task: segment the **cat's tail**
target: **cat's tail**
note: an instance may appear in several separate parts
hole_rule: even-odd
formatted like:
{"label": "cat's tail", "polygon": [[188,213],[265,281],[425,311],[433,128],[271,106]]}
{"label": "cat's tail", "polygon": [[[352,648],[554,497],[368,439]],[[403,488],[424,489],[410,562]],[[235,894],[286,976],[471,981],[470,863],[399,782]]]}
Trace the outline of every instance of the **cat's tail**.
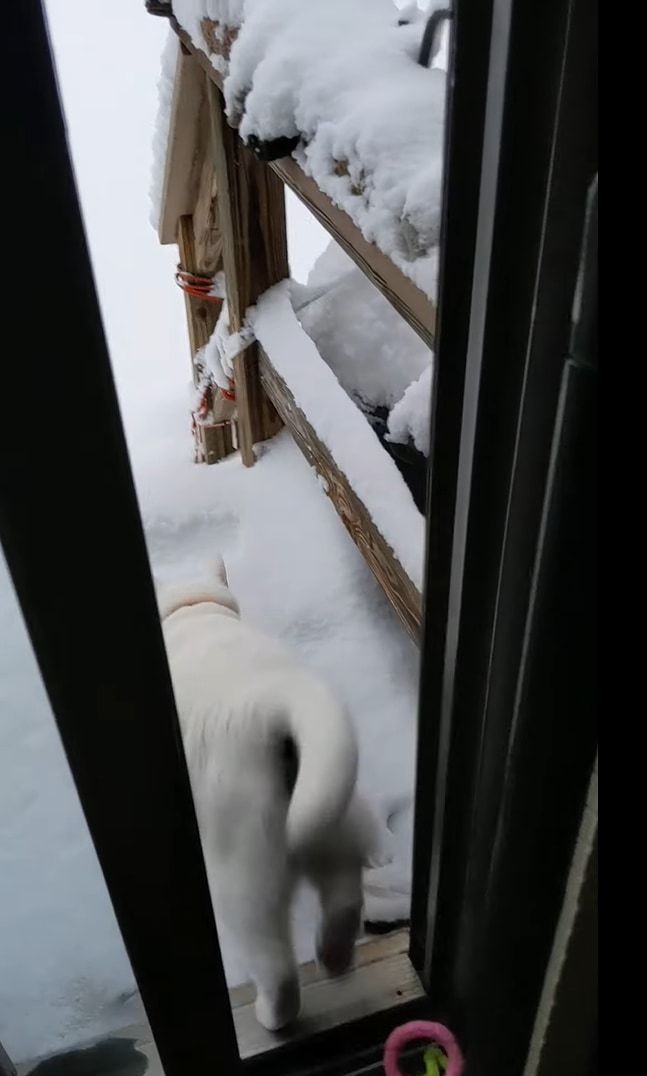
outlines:
{"label": "cat's tail", "polygon": [[295,743],[298,756],[298,772],[287,815],[287,837],[289,850],[298,856],[315,848],[320,840],[328,835],[345,812],[354,791],[357,778],[358,756],[357,742],[349,717],[325,686],[308,678],[292,688],[285,714],[288,726],[287,731]]}

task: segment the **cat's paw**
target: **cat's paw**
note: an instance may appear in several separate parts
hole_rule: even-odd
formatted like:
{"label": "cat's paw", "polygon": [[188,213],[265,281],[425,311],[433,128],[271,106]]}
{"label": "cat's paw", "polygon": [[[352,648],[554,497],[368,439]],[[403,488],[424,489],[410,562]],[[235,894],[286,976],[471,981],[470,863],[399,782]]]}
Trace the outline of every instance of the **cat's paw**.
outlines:
{"label": "cat's paw", "polygon": [[352,964],[354,955],[354,949],[361,922],[361,905],[339,909],[326,917],[320,929],[317,940],[317,958],[330,975],[339,976],[348,971]]}
{"label": "cat's paw", "polygon": [[255,1004],[256,1018],[263,1027],[270,1031],[279,1031],[294,1022],[298,1018],[300,1010],[300,991],[298,979],[294,977],[283,981],[272,995],[259,991]]}
{"label": "cat's paw", "polygon": [[389,865],[394,862],[394,853],[392,849],[388,848],[386,840],[383,840],[382,846],[377,848],[370,849],[365,855],[363,862],[363,866],[368,870],[380,869]]}

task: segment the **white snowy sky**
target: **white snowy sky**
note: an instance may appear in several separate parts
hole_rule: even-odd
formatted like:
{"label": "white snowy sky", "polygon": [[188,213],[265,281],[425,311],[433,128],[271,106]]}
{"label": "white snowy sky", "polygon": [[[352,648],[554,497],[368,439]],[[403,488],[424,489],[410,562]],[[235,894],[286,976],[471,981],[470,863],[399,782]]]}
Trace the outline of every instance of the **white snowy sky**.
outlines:
{"label": "white snowy sky", "polygon": [[173,247],[161,248],[149,223],[148,196],[152,129],[155,117],[159,56],[167,31],[167,21],[147,15],[143,2],[116,0],[107,9],[74,0],[50,0],[46,5],[73,160],[106,334],[123,407],[128,413],[128,400],[140,397],[133,389],[154,375],[155,365],[171,353],[181,362],[187,347],[182,298],[174,295],[173,272],[177,256]]}

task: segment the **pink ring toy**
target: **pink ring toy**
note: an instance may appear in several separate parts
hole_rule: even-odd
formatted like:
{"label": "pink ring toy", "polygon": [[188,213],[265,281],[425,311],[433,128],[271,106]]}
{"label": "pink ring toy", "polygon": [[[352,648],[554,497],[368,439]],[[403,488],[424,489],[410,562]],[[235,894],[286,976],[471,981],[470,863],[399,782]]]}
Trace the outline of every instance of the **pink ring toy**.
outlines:
{"label": "pink ring toy", "polygon": [[385,1045],[383,1063],[386,1076],[402,1076],[398,1061],[400,1054],[405,1046],[417,1040],[429,1040],[438,1045],[445,1051],[448,1061],[445,1076],[460,1076],[464,1068],[464,1060],[457,1042],[452,1033],[443,1024],[427,1021],[418,1020],[407,1023],[394,1029],[389,1036]]}

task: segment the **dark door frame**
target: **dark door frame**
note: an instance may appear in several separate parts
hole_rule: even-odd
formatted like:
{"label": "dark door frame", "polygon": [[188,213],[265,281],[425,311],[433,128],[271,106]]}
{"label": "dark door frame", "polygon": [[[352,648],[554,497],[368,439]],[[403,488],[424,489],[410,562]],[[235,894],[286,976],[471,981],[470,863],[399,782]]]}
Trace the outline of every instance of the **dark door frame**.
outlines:
{"label": "dark door frame", "polygon": [[[431,860],[416,862],[414,893],[425,896],[425,907],[414,903],[414,939],[425,938],[412,952],[438,1013],[447,1017],[469,1047],[470,1073],[521,1072],[549,953],[597,741],[595,706],[595,598],[597,322],[583,350],[571,336],[589,195],[597,169],[597,5],[586,0],[560,0],[547,8],[501,0],[494,12],[470,324],[465,356],[461,430],[453,515],[447,518],[442,489],[435,491],[435,470],[449,440],[437,422],[434,430],[428,579],[443,575],[448,562],[434,556],[433,534],[452,532],[446,631],[426,630],[419,727],[419,794],[416,842],[427,838]],[[438,348],[439,385],[453,354],[445,351],[442,320]],[[428,624],[437,625],[438,615],[427,602]]]}

